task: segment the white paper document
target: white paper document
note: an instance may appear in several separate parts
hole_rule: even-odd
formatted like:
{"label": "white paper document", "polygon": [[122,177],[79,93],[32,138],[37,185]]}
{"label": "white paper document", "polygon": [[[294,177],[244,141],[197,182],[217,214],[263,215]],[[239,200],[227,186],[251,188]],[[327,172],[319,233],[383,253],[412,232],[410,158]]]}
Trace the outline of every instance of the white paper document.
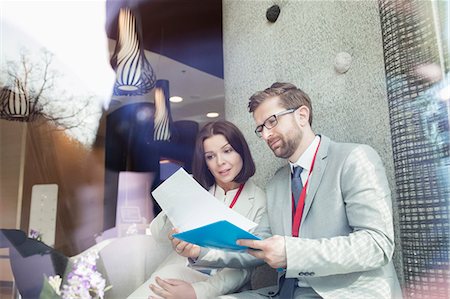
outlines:
{"label": "white paper document", "polygon": [[210,224],[218,221],[225,220],[246,231],[247,231],[257,226],[257,224],[229,208],[219,201],[188,174],[184,169],[181,168],[151,193],[174,226],[178,228],[182,232],[190,230]]}

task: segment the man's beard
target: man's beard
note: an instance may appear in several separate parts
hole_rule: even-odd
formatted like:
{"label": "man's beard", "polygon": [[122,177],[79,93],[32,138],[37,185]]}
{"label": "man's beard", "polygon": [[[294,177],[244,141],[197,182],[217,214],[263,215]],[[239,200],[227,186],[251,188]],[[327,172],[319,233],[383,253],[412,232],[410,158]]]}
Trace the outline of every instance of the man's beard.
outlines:
{"label": "man's beard", "polygon": [[294,129],[290,135],[281,137],[280,139],[281,143],[277,148],[273,149],[271,148],[275,156],[279,158],[288,159],[294,154],[298,147],[302,138],[302,134],[300,130],[296,129]]}

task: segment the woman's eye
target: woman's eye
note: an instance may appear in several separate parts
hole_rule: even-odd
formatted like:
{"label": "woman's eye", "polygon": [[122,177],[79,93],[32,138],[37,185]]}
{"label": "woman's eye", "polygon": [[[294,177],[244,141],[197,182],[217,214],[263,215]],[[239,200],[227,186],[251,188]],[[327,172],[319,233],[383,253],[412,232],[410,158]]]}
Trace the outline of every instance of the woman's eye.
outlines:
{"label": "woman's eye", "polygon": [[206,155],[205,158],[206,160],[210,160],[214,158],[214,156],[212,155]]}
{"label": "woman's eye", "polygon": [[232,148],[228,148],[224,150],[225,153],[229,153],[233,152],[233,149]]}

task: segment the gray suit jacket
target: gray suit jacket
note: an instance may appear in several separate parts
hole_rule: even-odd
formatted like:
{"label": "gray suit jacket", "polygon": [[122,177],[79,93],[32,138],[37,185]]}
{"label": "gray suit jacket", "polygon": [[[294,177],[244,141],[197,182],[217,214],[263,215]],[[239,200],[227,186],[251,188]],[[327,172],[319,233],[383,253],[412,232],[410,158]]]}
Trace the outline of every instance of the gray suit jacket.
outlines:
{"label": "gray suit jacket", "polygon": [[[267,205],[271,234],[285,236],[287,260],[286,278],[303,278],[322,298],[400,298],[401,294],[395,270],[391,260],[394,249],[394,239],[390,190],[381,160],[376,152],[370,146],[358,144],[336,143],[323,135],[314,168],[310,178],[300,230],[298,238],[292,237],[292,222],[290,174],[289,164],[278,170],[267,186]],[[237,265],[236,258],[221,258],[215,262]],[[259,290],[260,293],[271,294],[277,293],[278,286]],[[240,261],[244,264],[249,261]]]}
{"label": "gray suit jacket", "polygon": [[391,260],[394,249],[394,239],[390,190],[381,160],[376,152],[368,145],[339,143],[334,142],[323,135],[314,168],[310,180],[300,229],[299,238],[290,237],[292,233],[291,220],[292,216],[291,203],[290,169],[288,165],[278,170],[267,186],[269,221],[272,234],[285,235],[287,260],[286,277],[304,278],[317,293],[325,298],[396,298],[400,293],[397,277]]}

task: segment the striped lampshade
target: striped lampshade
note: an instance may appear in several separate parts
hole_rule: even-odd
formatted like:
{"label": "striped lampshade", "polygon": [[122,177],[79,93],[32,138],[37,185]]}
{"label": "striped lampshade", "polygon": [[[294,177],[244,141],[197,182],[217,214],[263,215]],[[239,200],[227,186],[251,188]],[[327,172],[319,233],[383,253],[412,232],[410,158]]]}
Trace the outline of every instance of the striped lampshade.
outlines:
{"label": "striped lampshade", "polygon": [[122,8],[119,13],[118,28],[118,39],[114,53],[111,61],[112,65],[116,72],[116,79],[113,92],[115,96],[130,96],[143,95],[149,92],[155,87],[156,81],[156,76],[151,65],[145,56],[144,50],[142,46],[142,37],[140,25],[137,21],[135,16],[129,8]]}
{"label": "striped lampshade", "polygon": [[38,115],[40,114],[42,109],[37,105],[37,101],[28,94],[25,87],[20,80],[16,79],[13,86],[6,86],[0,89],[0,118],[3,119],[15,121],[20,121],[27,122],[35,120]]}

